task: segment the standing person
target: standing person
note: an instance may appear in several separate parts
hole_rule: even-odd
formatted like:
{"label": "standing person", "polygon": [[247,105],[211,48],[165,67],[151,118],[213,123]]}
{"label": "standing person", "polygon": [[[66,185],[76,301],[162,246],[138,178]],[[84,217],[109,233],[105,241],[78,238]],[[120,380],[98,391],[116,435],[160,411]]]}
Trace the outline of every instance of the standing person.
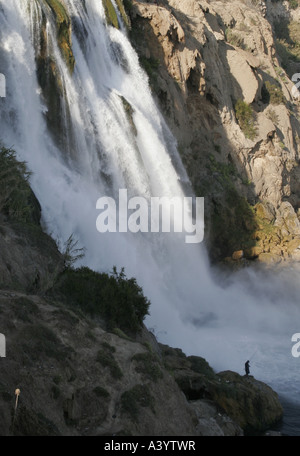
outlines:
{"label": "standing person", "polygon": [[250,373],[250,361],[248,360],[245,364],[245,369],[246,375],[247,377]]}

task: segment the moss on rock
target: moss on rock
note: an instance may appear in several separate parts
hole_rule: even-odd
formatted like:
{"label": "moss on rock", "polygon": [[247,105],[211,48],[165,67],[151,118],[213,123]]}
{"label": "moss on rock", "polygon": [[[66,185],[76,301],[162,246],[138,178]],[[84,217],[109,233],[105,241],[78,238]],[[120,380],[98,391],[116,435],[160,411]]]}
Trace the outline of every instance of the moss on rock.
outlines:
{"label": "moss on rock", "polygon": [[66,9],[62,1],[56,0],[44,0],[52,11],[55,17],[57,30],[58,44],[62,53],[64,59],[71,73],[73,72],[75,64],[75,60],[72,49],[71,28],[71,21]]}
{"label": "moss on rock", "polygon": [[60,132],[62,103],[62,83],[56,63],[52,57],[48,55],[47,48],[46,16],[43,13],[40,41],[40,53],[36,56],[37,72],[37,76],[39,84],[43,92],[43,95],[48,108],[46,115],[49,128],[55,137],[58,137],[59,130]]}
{"label": "moss on rock", "polygon": [[111,0],[101,0],[103,1],[103,5],[105,10],[106,18],[108,25],[110,25],[118,29],[119,29],[119,24],[117,14]]}

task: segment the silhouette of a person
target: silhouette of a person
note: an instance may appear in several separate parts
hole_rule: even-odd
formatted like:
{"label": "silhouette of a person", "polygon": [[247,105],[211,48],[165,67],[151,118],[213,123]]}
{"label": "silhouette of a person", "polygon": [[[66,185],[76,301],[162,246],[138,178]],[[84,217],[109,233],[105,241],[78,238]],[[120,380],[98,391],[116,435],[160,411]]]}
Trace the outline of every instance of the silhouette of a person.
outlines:
{"label": "silhouette of a person", "polygon": [[247,377],[250,373],[250,361],[248,360],[245,364],[245,369],[246,375]]}

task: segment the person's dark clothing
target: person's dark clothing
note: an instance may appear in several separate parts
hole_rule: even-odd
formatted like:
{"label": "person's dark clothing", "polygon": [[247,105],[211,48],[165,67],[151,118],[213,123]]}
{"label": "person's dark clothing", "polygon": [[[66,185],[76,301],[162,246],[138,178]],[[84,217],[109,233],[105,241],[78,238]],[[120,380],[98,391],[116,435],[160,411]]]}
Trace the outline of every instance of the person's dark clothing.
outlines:
{"label": "person's dark clothing", "polygon": [[249,375],[250,373],[250,363],[248,360],[245,364],[245,369],[246,375]]}

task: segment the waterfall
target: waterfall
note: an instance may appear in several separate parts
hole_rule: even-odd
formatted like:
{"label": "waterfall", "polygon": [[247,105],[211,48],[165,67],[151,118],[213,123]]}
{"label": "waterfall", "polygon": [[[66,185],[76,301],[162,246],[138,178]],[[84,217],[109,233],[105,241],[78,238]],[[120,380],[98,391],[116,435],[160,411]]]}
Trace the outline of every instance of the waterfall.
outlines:
{"label": "waterfall", "polygon": [[[114,265],[125,268],[127,276],[134,276],[151,302],[150,315],[146,321],[147,326],[153,329],[159,341],[183,349],[186,353],[205,357],[216,370],[234,370],[242,374],[245,361],[255,354],[252,363],[252,371],[256,378],[269,383],[278,391],[294,400],[300,391],[299,374],[299,360],[291,356],[291,336],[300,331],[297,270],[288,270],[279,277],[247,270],[236,274],[230,282],[222,283],[211,268],[203,245],[186,244],[180,233],[110,233],[100,234],[96,229],[96,202],[100,196],[110,196],[116,198],[120,189],[128,189],[129,196],[142,196],[147,199],[158,196],[177,197],[191,196],[190,184],[177,150],[176,143],[152,97],[147,78],[127,37],[124,27],[118,30],[106,24],[104,9],[101,0],[64,0],[73,24],[72,48],[76,64],[72,75],[59,48],[55,22],[45,2],[34,0],[0,0],[0,71],[5,75],[7,88],[6,98],[0,99],[1,107],[0,137],[4,145],[13,147],[32,172],[31,185],[42,206],[43,223],[47,231],[62,244],[72,233],[87,252],[82,262],[95,270],[110,271]],[[61,128],[49,127],[47,120],[48,108],[37,77],[37,56],[40,51],[40,37],[43,32],[47,37],[46,55],[55,62],[60,81],[61,99],[59,123]]]}

